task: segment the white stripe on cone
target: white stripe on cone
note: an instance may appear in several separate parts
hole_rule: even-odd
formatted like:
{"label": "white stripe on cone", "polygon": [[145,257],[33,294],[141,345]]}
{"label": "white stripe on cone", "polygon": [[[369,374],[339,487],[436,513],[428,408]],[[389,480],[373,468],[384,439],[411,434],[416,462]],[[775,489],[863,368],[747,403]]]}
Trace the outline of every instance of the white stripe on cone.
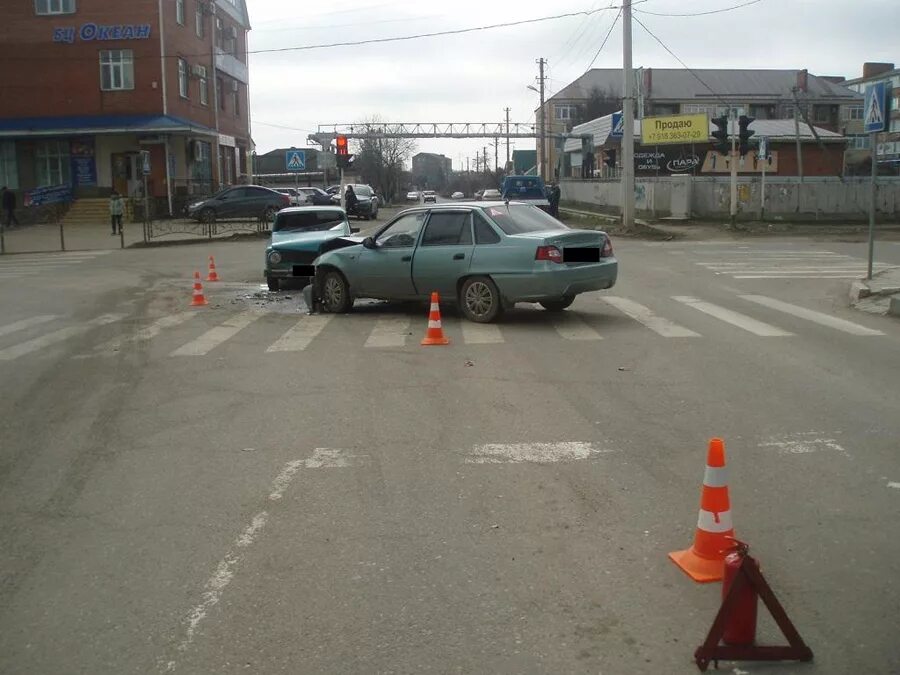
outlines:
{"label": "white stripe on cone", "polygon": [[706,487],[727,487],[727,467],[716,467],[706,466],[703,483]]}
{"label": "white stripe on cone", "polygon": [[434,321],[436,320],[429,320],[428,327],[430,329],[439,328],[437,329],[442,328],[440,320]]}
{"label": "white stripe on cone", "polygon": [[732,519],[730,511],[720,512],[716,514],[708,511],[700,510],[699,513],[697,527],[704,531],[712,533],[723,533],[733,529]]}
{"label": "white stripe on cone", "polygon": [[432,312],[437,312],[439,311],[439,307],[438,303],[431,303],[430,310]]}

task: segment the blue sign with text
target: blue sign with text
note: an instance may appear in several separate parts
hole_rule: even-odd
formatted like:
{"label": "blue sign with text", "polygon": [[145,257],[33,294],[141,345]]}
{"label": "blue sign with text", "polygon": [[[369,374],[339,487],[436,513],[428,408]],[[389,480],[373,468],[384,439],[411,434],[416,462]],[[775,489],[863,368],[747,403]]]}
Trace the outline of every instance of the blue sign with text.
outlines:
{"label": "blue sign with text", "polygon": [[97,185],[97,176],[94,141],[93,137],[75,138],[70,143],[72,182],[76,187],[93,186]]}
{"label": "blue sign with text", "polygon": [[34,189],[24,193],[24,206],[28,207],[37,206],[54,203],[60,203],[72,201],[72,190],[70,185],[60,185],[59,186],[43,187]]}
{"label": "blue sign with text", "polygon": [[623,117],[623,112],[614,112],[612,115],[612,126],[610,134],[610,137],[615,138],[622,138],[624,134]]}
{"label": "blue sign with text", "polygon": [[52,42],[71,44],[76,41],[76,37],[82,41],[103,41],[149,39],[151,35],[151,24],[100,25],[90,22],[84,24],[77,28],[73,27],[60,27],[54,28]]}

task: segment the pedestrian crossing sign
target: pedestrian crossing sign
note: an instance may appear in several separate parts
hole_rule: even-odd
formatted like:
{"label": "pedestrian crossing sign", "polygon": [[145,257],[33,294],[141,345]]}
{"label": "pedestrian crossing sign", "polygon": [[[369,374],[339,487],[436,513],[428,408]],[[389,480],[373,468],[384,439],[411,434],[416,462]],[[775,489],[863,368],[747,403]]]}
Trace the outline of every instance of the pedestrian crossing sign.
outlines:
{"label": "pedestrian crossing sign", "polygon": [[864,113],[864,124],[866,133],[875,133],[884,131],[886,129],[887,109],[887,82],[881,81],[866,86],[865,94]]}
{"label": "pedestrian crossing sign", "polygon": [[306,167],[305,156],[305,151],[301,150],[288,150],[286,154],[285,162],[287,171],[292,172],[296,172],[305,171]]}

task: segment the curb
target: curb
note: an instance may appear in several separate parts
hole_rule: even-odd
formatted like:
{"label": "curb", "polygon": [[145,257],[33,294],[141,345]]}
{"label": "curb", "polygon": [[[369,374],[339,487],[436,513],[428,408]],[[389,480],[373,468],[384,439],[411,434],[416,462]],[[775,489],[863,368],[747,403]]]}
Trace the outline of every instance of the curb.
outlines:
{"label": "curb", "polygon": [[900,294],[895,294],[890,297],[890,300],[888,305],[887,314],[893,316],[900,317]]}
{"label": "curb", "polygon": [[861,280],[855,280],[850,284],[849,291],[849,300],[852,305],[871,295],[871,290],[865,282]]}

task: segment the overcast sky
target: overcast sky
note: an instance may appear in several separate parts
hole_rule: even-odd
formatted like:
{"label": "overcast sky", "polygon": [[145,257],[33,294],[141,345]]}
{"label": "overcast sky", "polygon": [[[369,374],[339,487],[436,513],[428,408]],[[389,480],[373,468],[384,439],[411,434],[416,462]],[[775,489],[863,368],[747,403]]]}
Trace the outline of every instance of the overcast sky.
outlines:
{"label": "overcast sky", "polygon": [[[374,45],[250,55],[252,132],[259,153],[285,146],[307,147],[306,135],[320,124],[356,122],[376,115],[389,122],[475,122],[503,120],[505,107],[511,107],[511,121],[532,122],[539,96],[525,87],[536,82],[538,57],[549,59],[548,97],[581,75],[592,61],[617,12],[611,11],[472,33]],[[690,13],[730,7],[748,0],[634,0],[635,15],[690,67],[806,69],[815,74],[859,77],[864,61],[900,62],[896,33],[900,20],[900,0],[764,0],[745,8],[709,16],[665,17],[637,12]],[[249,49],[256,50],[409,35],[485,25],[607,7],[612,0],[505,0],[501,1],[445,0],[336,0],[320,3],[299,3],[295,0],[247,0],[252,26]],[[676,60],[635,22],[633,33],[634,67],[680,67]],[[426,139],[418,141],[418,150],[443,153],[451,158],[455,170],[486,143],[479,140]],[[622,32],[620,20],[593,67],[622,67]],[[519,140],[514,147],[534,149],[534,141]],[[501,164],[506,151],[501,143]]]}

